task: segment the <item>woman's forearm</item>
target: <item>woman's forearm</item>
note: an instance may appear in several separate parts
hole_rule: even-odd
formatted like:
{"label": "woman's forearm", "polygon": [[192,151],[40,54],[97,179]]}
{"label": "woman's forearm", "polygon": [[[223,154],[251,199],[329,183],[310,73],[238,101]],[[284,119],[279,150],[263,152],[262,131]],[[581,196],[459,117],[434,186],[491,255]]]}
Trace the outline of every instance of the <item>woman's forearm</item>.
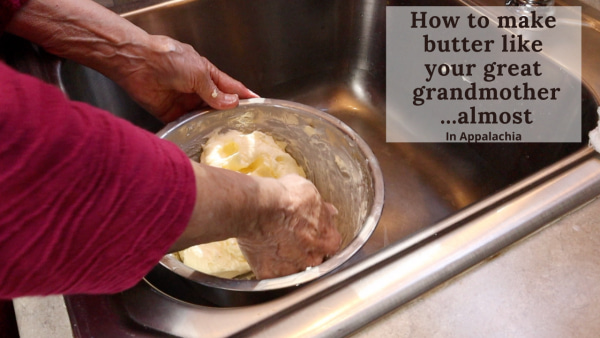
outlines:
{"label": "woman's forearm", "polygon": [[263,179],[242,174],[232,171],[208,166],[191,161],[196,179],[196,204],[189,223],[185,231],[176,243],[171,247],[171,251],[177,251],[201,243],[206,243],[240,236],[253,231],[262,213],[271,213],[275,211],[276,201],[272,198],[277,195],[269,188],[275,183],[275,179]]}
{"label": "woman's forearm", "polygon": [[136,67],[137,55],[147,54],[139,49],[159,48],[163,47],[167,50],[171,47],[157,45],[147,33],[120,16],[93,1],[67,0],[29,0],[13,18],[5,30],[22,37],[39,45],[49,52],[85,65],[98,70],[110,77],[117,76],[116,72],[131,71]]}

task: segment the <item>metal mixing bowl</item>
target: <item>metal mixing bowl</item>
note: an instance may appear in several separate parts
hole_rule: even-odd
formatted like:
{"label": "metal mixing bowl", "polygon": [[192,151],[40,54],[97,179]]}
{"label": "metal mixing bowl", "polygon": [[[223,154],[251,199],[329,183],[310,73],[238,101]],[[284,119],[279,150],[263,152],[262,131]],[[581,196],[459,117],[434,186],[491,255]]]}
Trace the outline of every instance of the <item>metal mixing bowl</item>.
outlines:
{"label": "metal mixing bowl", "polygon": [[337,269],[360,249],[373,232],[380,218],[384,197],[383,178],[378,162],[369,147],[353,130],[336,118],[309,106],[287,101],[268,99],[241,100],[238,108],[219,111],[211,110],[190,114],[164,127],[157,135],[173,142],[186,152],[190,158],[198,159],[203,145],[211,133],[235,129],[244,132],[259,130],[287,144],[286,151],[291,154],[305,171],[308,179],[313,182],[325,200],[332,203],[339,211],[336,221],[343,238],[341,250],[318,266],[289,276],[260,280],[240,280],[219,278],[196,271],[186,266],[173,255],[166,255],[152,272],[146,277],[146,281],[160,290],[179,299],[194,302],[205,300],[220,306],[233,306],[254,303],[275,297]]}

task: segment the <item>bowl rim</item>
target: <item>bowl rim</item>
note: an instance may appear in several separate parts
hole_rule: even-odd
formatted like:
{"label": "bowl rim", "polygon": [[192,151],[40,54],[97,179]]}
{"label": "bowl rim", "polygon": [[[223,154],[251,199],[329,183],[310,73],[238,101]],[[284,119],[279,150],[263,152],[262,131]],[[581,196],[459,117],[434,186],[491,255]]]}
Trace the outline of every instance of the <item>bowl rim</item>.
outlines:
{"label": "bowl rim", "polygon": [[[383,176],[377,159],[367,143],[352,129],[336,117],[311,106],[287,100],[260,98],[240,99],[238,107],[266,106],[277,106],[317,116],[334,126],[352,139],[365,157],[368,162],[367,166],[371,173],[374,195],[373,202],[367,213],[363,226],[347,246],[321,264],[297,273],[281,277],[259,280],[239,280],[222,278],[202,273],[187,266],[171,255],[166,255],[160,260],[159,265],[190,281],[204,285],[230,291],[251,292],[278,290],[300,285],[312,281],[332,272],[341,266],[357,252],[363,246],[373,233],[380,219],[384,203],[384,191]],[[175,131],[179,126],[210,113],[226,110],[206,109],[193,111],[164,126],[156,135],[161,138],[166,138],[170,133]]]}

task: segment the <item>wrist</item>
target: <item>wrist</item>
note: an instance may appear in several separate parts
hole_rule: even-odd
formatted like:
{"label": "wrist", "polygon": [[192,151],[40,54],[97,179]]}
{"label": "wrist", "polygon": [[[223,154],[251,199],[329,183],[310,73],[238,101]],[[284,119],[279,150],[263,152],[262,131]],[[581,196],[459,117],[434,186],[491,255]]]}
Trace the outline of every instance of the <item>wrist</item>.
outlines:
{"label": "wrist", "polygon": [[264,225],[273,223],[282,224],[286,214],[284,205],[286,205],[285,201],[287,194],[285,186],[276,179],[252,176],[248,176],[256,181],[257,193],[253,203],[253,217],[251,222],[240,223],[241,226],[236,229],[237,233],[236,237],[246,238],[255,237],[258,235],[263,236],[267,235],[264,229]]}
{"label": "wrist", "polygon": [[282,198],[285,188],[275,179],[250,176],[232,171],[203,165],[190,160],[196,180],[196,200],[194,209],[185,231],[172,247],[173,252],[197,244],[212,242],[234,237],[250,238],[259,235],[264,235],[263,225],[272,223],[279,217],[283,217]]}

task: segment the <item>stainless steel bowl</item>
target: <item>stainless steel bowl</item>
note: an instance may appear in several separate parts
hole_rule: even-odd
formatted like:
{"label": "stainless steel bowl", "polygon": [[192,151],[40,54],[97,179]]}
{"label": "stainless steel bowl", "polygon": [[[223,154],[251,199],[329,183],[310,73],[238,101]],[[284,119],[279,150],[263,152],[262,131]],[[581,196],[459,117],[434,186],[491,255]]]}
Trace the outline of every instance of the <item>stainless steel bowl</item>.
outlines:
{"label": "stainless steel bowl", "polygon": [[196,271],[186,266],[173,255],[166,255],[159,264],[146,278],[147,282],[164,292],[182,300],[194,302],[203,299],[220,306],[234,306],[255,303],[275,297],[301,285],[321,277],[337,269],[359,250],[372,234],[379,220],[383,207],[384,191],[382,174],[377,160],[368,146],[355,132],[335,117],[308,106],[293,102],[269,99],[241,100],[239,107],[221,111],[210,110],[190,114],[166,126],[156,135],[173,142],[186,152],[189,157],[197,159],[202,151],[202,147],[211,133],[235,129],[243,132],[262,131],[287,144],[286,149],[304,169],[308,179],[314,183],[324,199],[338,208],[337,225],[343,238],[341,250],[320,265],[298,273],[278,278],[259,280],[240,280],[219,278]]}

